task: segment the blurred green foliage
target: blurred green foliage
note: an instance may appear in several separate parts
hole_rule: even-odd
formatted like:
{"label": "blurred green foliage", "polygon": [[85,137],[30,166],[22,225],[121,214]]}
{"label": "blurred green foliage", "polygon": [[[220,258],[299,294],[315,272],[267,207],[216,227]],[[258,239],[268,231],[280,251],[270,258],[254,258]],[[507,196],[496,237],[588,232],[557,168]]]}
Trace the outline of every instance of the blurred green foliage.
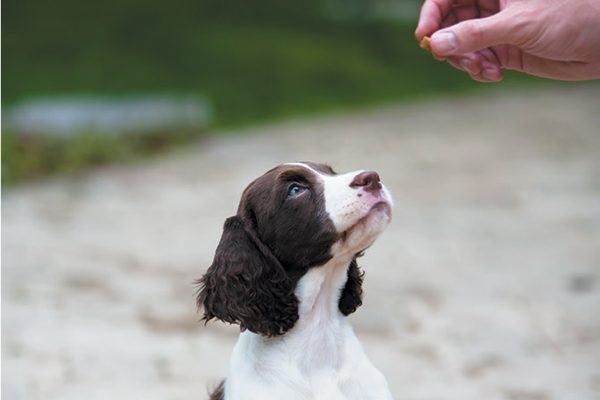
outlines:
{"label": "blurred green foliage", "polygon": [[36,178],[58,174],[67,174],[72,175],[93,167],[101,166],[116,162],[129,162],[184,145],[198,136],[198,132],[187,130],[181,130],[176,132],[147,132],[123,135],[117,135],[98,132],[85,132],[69,137],[59,137],[40,135],[19,135],[9,132],[2,132],[2,184],[12,184]]}
{"label": "blurred green foliage", "polygon": [[[345,107],[352,107],[399,99],[412,99],[432,94],[470,89],[479,86],[463,74],[432,60],[431,55],[420,49],[413,35],[415,22],[406,23],[356,18],[341,20],[327,14],[328,0],[182,0],[150,3],[137,0],[105,0],[101,2],[84,2],[77,0],[5,0],[2,5],[3,107],[33,96],[88,94],[123,95],[134,93],[198,94],[207,98],[214,113],[211,127],[229,127],[262,120]],[[119,136],[85,135],[69,139],[29,138],[3,134],[2,159],[2,181],[12,182],[49,173],[73,170],[145,152],[142,139],[130,139]]]}
{"label": "blurred green foliage", "polygon": [[215,126],[231,125],[335,106],[366,104],[381,100],[450,90],[473,85],[463,75],[431,60],[431,56],[420,49],[413,35],[414,25],[357,20],[336,21],[321,15],[322,2],[313,1],[237,0],[210,1],[194,0],[149,3],[136,0],[106,0],[102,2],[83,2],[71,0],[58,0],[53,2],[8,0],[3,3],[3,104],[10,104],[30,96],[83,93],[119,94],[153,92],[192,92],[206,96],[213,106]]}

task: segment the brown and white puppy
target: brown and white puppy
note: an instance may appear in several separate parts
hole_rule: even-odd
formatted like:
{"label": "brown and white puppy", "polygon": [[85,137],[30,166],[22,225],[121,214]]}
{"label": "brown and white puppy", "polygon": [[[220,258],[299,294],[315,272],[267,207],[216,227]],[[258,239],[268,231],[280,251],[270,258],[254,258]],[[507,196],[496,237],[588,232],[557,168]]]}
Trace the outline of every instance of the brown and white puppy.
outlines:
{"label": "brown and white puppy", "polygon": [[242,331],[233,352],[228,377],[212,395],[211,399],[241,400],[268,399],[328,399],[384,400],[392,398],[384,377],[369,361],[345,316],[354,312],[362,303],[362,275],[356,260],[375,240],[391,220],[392,199],[375,172],[365,171],[337,174],[327,165],[304,162],[279,165],[252,182],[244,191],[236,215],[227,219],[212,265],[199,281],[198,306],[204,307],[204,320],[216,319],[240,325]]}

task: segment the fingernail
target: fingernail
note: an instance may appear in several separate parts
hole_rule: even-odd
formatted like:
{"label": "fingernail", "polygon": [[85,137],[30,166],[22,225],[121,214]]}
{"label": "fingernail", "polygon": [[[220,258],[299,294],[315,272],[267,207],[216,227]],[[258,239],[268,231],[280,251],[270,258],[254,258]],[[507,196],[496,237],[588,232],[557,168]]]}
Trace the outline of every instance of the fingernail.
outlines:
{"label": "fingernail", "polygon": [[498,80],[499,70],[497,66],[493,64],[488,62],[484,62],[482,65],[483,71],[482,69],[482,74],[483,78],[490,80]]}
{"label": "fingernail", "polygon": [[442,55],[451,54],[457,47],[457,43],[455,34],[451,32],[440,32],[433,35],[431,39],[432,41],[432,47],[437,53]]}
{"label": "fingernail", "polygon": [[470,71],[472,64],[471,60],[468,59],[468,58],[464,58],[459,61],[461,68],[468,72]]}

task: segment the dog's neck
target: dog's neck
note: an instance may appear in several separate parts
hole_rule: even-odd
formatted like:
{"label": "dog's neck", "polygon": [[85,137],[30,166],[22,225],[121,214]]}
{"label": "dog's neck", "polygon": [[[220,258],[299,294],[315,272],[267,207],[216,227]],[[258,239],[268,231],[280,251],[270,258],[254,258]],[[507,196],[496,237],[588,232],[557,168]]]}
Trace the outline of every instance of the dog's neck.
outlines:
{"label": "dog's neck", "polygon": [[299,301],[299,318],[294,327],[280,337],[268,338],[248,331],[243,332],[238,343],[239,349],[252,352],[240,354],[254,354],[256,365],[263,365],[266,359],[283,359],[272,355],[276,354],[287,353],[286,359],[306,373],[324,368],[337,368],[340,364],[344,347],[348,339],[354,337],[351,325],[339,310],[339,299],[347,279],[348,269],[353,257],[338,257],[332,259],[324,265],[312,268],[299,280],[295,292]]}
{"label": "dog's neck", "polygon": [[330,321],[338,318],[342,318],[339,308],[339,301],[342,290],[347,280],[348,268],[352,260],[351,258],[343,257],[332,258],[332,259],[324,265],[312,268],[299,280],[296,288],[295,293],[299,301],[299,327],[306,327],[320,319]]}

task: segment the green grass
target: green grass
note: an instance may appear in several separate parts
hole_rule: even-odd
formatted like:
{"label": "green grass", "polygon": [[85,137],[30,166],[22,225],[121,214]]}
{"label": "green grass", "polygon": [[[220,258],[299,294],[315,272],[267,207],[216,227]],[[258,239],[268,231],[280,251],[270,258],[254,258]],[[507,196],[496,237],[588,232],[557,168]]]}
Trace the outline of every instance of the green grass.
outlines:
{"label": "green grass", "polygon": [[[26,52],[10,40],[4,45],[3,84],[3,104],[10,104],[31,96],[42,95],[90,93],[117,95],[151,92],[201,94],[209,100],[215,112],[214,127],[228,126],[342,105],[367,104],[384,99],[400,98],[475,86],[466,77],[432,60],[428,54],[418,48],[410,26],[400,26],[324,23],[314,26],[282,26],[278,24],[236,23],[199,21],[197,25],[167,29],[157,38],[147,32],[111,37],[88,33],[89,39],[77,49],[65,45],[46,48],[46,41],[32,43]],[[46,58],[36,59],[35,54],[42,54]]]}
{"label": "green grass", "polygon": [[[176,4],[148,4],[133,0],[107,0],[101,3],[60,0],[54,2],[9,0],[4,2],[2,19],[3,77],[2,105],[8,106],[34,96],[93,94],[119,96],[148,93],[202,95],[209,101],[213,114],[211,131],[292,116],[352,108],[401,100],[411,101],[433,95],[463,92],[483,87],[460,72],[433,60],[429,54],[420,49],[413,35],[414,25],[358,21],[332,21],[318,15],[320,1],[222,1],[182,0]],[[90,166],[133,159],[152,153],[153,135],[118,136],[89,133],[65,139],[24,136],[2,132],[2,182],[12,183],[42,176],[82,170]],[[196,138],[199,134],[171,135],[163,131],[164,148]]]}
{"label": "green grass", "polygon": [[118,135],[95,132],[86,132],[70,137],[56,137],[40,135],[19,135],[8,132],[2,132],[2,185],[9,185],[40,178],[55,175],[75,175],[91,168],[119,162],[130,162],[155,155],[173,148],[179,147],[199,137],[201,133],[195,131],[184,130],[175,132],[147,132],[134,134]]}

